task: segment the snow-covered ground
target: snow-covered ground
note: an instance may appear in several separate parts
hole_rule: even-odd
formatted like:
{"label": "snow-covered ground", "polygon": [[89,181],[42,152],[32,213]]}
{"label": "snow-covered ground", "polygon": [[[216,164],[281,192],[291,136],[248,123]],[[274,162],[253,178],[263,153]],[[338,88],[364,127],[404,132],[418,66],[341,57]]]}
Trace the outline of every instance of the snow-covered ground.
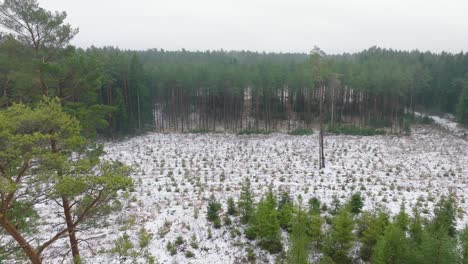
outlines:
{"label": "snow-covered ground", "polygon": [[468,136],[468,130],[467,128],[462,126],[456,122],[452,121],[455,118],[452,116],[447,116],[450,118],[446,118],[433,115],[427,115],[422,113],[416,112],[415,111],[415,115],[418,116],[422,117],[423,116],[427,116],[433,120],[434,120],[434,123],[442,128],[455,135],[463,138],[467,138]]}
{"label": "snow-covered ground", "polygon": [[[423,126],[415,128],[410,137],[384,136],[362,137],[358,136],[326,135],[325,142],[326,168],[320,171],[318,167],[318,136],[291,136],[283,134],[276,134],[261,136],[238,136],[230,134],[148,134],[118,142],[110,142],[106,144],[107,157],[140,167],[133,177],[136,183],[135,191],[130,193],[130,200],[119,214],[108,219],[106,224],[85,232],[78,233],[79,238],[97,237],[86,244],[82,244],[82,253],[87,263],[119,263],[118,256],[102,252],[113,247],[115,239],[125,233],[129,234],[136,247],[138,230],[143,227],[155,234],[148,249],[158,263],[244,263],[246,254],[246,240],[241,236],[233,234],[232,227],[240,229],[237,223],[215,230],[206,220],[207,201],[212,194],[221,201],[225,211],[227,198],[231,196],[237,199],[242,181],[247,177],[251,178],[254,191],[258,198],[266,191],[269,185],[273,185],[275,190],[288,190],[293,197],[302,196],[304,202],[314,196],[329,205],[335,195],[341,200],[348,199],[351,194],[360,191],[365,197],[365,210],[381,206],[394,213],[398,211],[402,202],[409,208],[419,201],[429,214],[440,196],[452,192],[456,194],[463,212],[468,210],[468,142],[431,126]],[[186,241],[175,256],[170,255],[166,247],[168,241],[174,242],[179,235]],[[273,256],[258,251],[260,263],[270,263],[274,260]],[[463,227],[468,221],[467,215],[463,214],[458,226]],[[193,235],[199,246],[196,250],[189,246]],[[195,258],[187,258],[184,253],[187,249],[194,253]],[[212,239],[208,238],[208,229],[212,230]],[[58,250],[58,244],[48,252]]]}

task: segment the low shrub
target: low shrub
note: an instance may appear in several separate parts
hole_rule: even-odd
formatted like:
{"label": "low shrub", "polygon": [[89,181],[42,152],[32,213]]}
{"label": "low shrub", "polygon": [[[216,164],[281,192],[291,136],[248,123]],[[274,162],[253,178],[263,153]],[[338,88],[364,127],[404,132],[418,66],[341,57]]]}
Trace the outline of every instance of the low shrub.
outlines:
{"label": "low shrub", "polygon": [[296,136],[307,135],[311,135],[313,134],[313,130],[311,129],[303,128],[299,128],[289,132],[289,133],[287,134]]}
{"label": "low shrub", "polygon": [[331,133],[349,135],[357,135],[366,136],[381,135],[385,134],[385,131],[369,127],[360,127],[353,125],[335,125],[333,126],[329,126],[327,130]]}
{"label": "low shrub", "polygon": [[260,134],[264,135],[271,134],[271,132],[270,130],[258,129],[244,129],[240,131],[239,130],[238,135],[256,135]]}

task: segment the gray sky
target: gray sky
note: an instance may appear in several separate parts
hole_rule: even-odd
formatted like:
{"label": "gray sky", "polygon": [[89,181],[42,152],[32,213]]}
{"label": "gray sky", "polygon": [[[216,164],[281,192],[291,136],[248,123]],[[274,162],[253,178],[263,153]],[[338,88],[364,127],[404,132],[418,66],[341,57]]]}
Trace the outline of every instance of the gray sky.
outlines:
{"label": "gray sky", "polygon": [[128,49],[162,48],[168,50],[177,50],[183,48],[190,50],[205,50],[209,49],[270,51],[283,52],[309,52],[315,44],[328,53],[354,52],[376,45],[381,47],[408,50],[417,49],[422,50],[459,52],[468,48],[468,0],[271,0],[39,0],[40,5],[50,10],[67,11],[69,24],[80,28],[80,33],[72,43],[81,47],[110,45]]}

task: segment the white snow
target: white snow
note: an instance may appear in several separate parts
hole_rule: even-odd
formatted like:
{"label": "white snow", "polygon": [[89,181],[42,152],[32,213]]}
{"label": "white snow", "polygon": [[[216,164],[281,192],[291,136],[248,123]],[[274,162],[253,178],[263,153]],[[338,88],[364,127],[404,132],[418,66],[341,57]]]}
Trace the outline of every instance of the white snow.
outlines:
{"label": "white snow", "polygon": [[[426,209],[423,213],[431,214],[433,206],[440,196],[452,192],[456,194],[463,214],[458,226],[463,227],[468,221],[466,199],[468,195],[468,141],[429,126],[419,126],[410,137],[380,136],[367,137],[326,135],[325,141],[326,167],[321,172],[318,168],[318,136],[291,136],[283,134],[275,134],[263,136],[238,136],[230,134],[148,134],[117,142],[106,143],[107,158],[121,161],[140,168],[132,176],[136,182],[135,191],[130,193],[130,202],[124,202],[124,210],[106,220],[107,224],[77,234],[79,238],[97,237],[86,244],[81,244],[81,252],[87,263],[119,263],[118,256],[103,252],[113,247],[115,239],[126,232],[137,246],[137,233],[143,226],[155,235],[148,249],[158,263],[244,263],[246,254],[245,243],[249,243],[243,235],[232,238],[230,228],[224,226],[216,230],[206,219],[207,202],[211,194],[221,201],[225,211],[227,197],[238,198],[241,181],[248,176],[251,180],[257,199],[272,185],[275,190],[288,190],[293,197],[302,196],[304,202],[315,195],[324,203],[330,204],[334,195],[344,202],[353,193],[360,191],[365,198],[365,210],[381,206],[396,214],[403,201],[409,209],[419,200]],[[186,242],[175,256],[171,256],[166,248],[167,242],[174,240],[181,235]],[[59,243],[44,253],[48,263],[62,261],[52,256],[63,249],[63,244]],[[274,263],[274,257],[257,249],[259,263]],[[200,248],[194,249],[189,246],[193,234],[197,239]],[[184,253],[188,249],[195,254],[195,258],[186,258]],[[238,222],[234,221],[232,227],[242,230]],[[208,228],[212,230],[212,239],[208,238]],[[143,258],[138,258],[139,262],[144,263]],[[198,219],[194,214],[198,210]],[[165,230],[167,234],[159,236]]]}

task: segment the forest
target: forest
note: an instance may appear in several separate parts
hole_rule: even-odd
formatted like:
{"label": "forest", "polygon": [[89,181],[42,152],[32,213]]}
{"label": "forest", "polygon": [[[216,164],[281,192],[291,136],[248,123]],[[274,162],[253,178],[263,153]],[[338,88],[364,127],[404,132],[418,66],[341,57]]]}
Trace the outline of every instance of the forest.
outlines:
{"label": "forest", "polygon": [[[307,127],[317,121],[321,86],[324,102],[326,123],[332,125],[336,123],[350,123],[361,126],[378,125],[397,127],[402,125],[406,114],[421,111],[440,114],[449,113],[455,115],[459,123],[468,124],[467,89],[468,55],[462,52],[457,54],[391,50],[375,47],[353,54],[327,55],[317,47],[313,48],[310,54],[266,53],[243,51],[167,51],[160,49],[141,51],[122,50],[112,47],[79,49],[68,43],[79,31],[64,22],[65,14],[49,14],[48,21],[36,22],[34,17],[19,17],[19,22],[3,13],[2,23],[5,29],[0,37],[1,107],[6,107],[16,102],[34,103],[41,100],[42,96],[59,97],[66,111],[80,120],[85,130],[91,133],[97,132],[106,135],[127,134],[150,129],[161,131],[188,131],[197,129],[214,130],[219,129],[238,132],[243,129],[290,130],[300,127]],[[40,28],[44,32],[30,32],[20,23],[29,23]],[[50,22],[52,28],[42,27],[39,23]]]}
{"label": "forest", "polygon": [[[202,258],[221,263],[468,263],[468,229],[464,226],[467,166],[466,132],[463,139],[439,130],[429,116],[437,116],[464,128],[468,125],[468,53],[408,51],[372,47],[356,53],[328,54],[315,45],[309,53],[279,53],[215,50],[200,51],[151,49],[147,50],[126,50],[111,46],[80,48],[71,44],[79,30],[66,22],[67,13],[47,11],[35,0],[3,0],[0,8],[0,263],[193,263],[206,263]],[[319,124],[320,128],[319,147],[310,141]],[[323,125],[331,138],[324,153]],[[422,153],[439,153],[431,160],[417,155]],[[318,147],[321,161],[315,160]],[[341,134],[367,136],[353,138]],[[413,186],[425,186],[422,191]]]}

